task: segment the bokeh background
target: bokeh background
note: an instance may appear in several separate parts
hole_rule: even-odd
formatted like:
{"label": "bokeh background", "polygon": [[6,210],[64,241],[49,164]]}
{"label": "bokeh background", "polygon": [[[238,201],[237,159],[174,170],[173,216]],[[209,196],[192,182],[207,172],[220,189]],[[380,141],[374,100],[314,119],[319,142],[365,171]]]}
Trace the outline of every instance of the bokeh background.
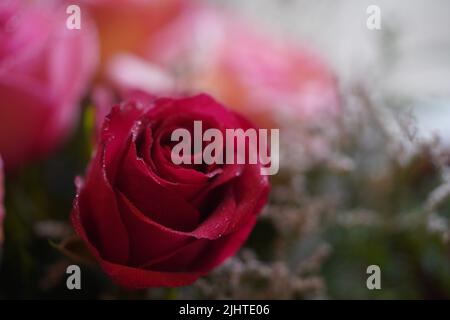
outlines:
{"label": "bokeh background", "polygon": [[[273,1],[266,0],[234,1],[226,1],[216,0],[215,2],[224,7],[231,7],[262,26],[268,31],[300,43],[306,43],[317,49],[337,73],[341,86],[350,86],[362,81],[367,82],[375,93],[382,93],[392,98],[409,100],[407,106],[413,110],[420,123],[422,134],[441,133],[442,139],[448,139],[450,127],[449,123],[450,69],[450,40],[447,34],[450,6],[446,0],[438,0],[431,3],[422,0],[368,1],[347,0],[339,1],[321,0],[317,1],[299,0]],[[369,5],[377,5],[381,8],[382,28],[378,32],[366,29],[366,10]]]}
{"label": "bokeh background", "polygon": [[[137,0],[126,4],[93,0],[79,2],[82,12],[91,18],[100,51],[96,71],[78,102],[80,115],[74,121],[72,133],[53,150],[14,169],[6,168],[4,240],[1,257],[0,298],[186,299],[193,298],[294,299],[450,299],[450,38],[448,34],[450,3],[445,0],[426,1],[422,0],[369,1],[353,0],[206,0],[194,2],[207,10],[192,14],[176,1],[150,1],[143,7]],[[206,91],[263,126],[280,127],[280,173],[272,178],[271,198],[249,240],[237,256],[191,286],[182,288],[156,288],[130,292],[117,287],[94,265],[82,265],[82,291],[68,291],[65,282],[67,265],[78,262],[71,253],[83,254],[83,248],[69,240],[72,233],[68,218],[75,193],[74,177],[83,173],[95,143],[95,133],[103,116],[120,96],[135,87],[163,95]],[[381,267],[381,290],[368,290],[366,269],[370,264]],[[367,30],[368,5],[378,5],[381,10],[381,30]],[[0,126],[11,120],[2,117]]]}

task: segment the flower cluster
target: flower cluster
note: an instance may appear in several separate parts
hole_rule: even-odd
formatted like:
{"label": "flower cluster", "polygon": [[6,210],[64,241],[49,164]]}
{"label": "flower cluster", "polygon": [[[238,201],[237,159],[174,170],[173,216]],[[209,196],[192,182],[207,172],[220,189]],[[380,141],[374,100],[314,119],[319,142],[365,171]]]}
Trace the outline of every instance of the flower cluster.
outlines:
{"label": "flower cluster", "polygon": [[[310,50],[265,35],[232,14],[194,1],[169,0],[137,1],[80,1],[79,5],[58,1],[33,1],[11,0],[0,4],[0,150],[9,182],[37,163],[45,163],[56,151],[58,146],[74,147],[64,143],[73,131],[82,124],[93,145],[92,157],[84,176],[76,178],[77,192],[72,208],[71,221],[76,234],[84,247],[107,274],[125,288],[189,285],[238,251],[247,239],[268,199],[270,186],[268,176],[262,173],[271,166],[253,156],[257,153],[276,153],[280,144],[275,140],[252,149],[247,144],[249,161],[213,163],[200,159],[196,153],[183,156],[191,161],[176,164],[171,156],[175,146],[170,135],[178,129],[192,132],[194,123],[201,121],[203,127],[224,135],[230,129],[245,133],[262,128],[281,128],[286,120],[302,123],[320,123],[323,119],[336,117],[340,112],[339,97],[335,77],[326,64]],[[3,168],[0,166],[0,231],[3,223]],[[225,151],[224,143],[215,141],[214,155]],[[239,158],[239,149],[226,150],[228,156]],[[279,157],[270,161],[277,173]],[[208,147],[207,139],[192,144]],[[69,27],[68,18],[81,20]]]}

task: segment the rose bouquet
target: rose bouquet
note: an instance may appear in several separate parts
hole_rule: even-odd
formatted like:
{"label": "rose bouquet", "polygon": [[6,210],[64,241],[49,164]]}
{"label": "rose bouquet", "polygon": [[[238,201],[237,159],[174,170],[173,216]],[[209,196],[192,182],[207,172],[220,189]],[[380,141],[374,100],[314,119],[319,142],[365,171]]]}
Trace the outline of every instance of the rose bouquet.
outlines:
{"label": "rose bouquet", "polygon": [[[449,218],[449,149],[437,140],[427,141],[416,138],[412,119],[388,121],[380,106],[393,101],[380,99],[368,73],[356,84],[340,86],[339,77],[312,45],[302,44],[263,31],[259,26],[218,6],[195,1],[111,1],[83,0],[75,4],[64,1],[8,0],[0,4],[0,298],[117,298],[198,299],[446,298],[450,297]],[[366,290],[368,271],[381,270],[383,290]]]}

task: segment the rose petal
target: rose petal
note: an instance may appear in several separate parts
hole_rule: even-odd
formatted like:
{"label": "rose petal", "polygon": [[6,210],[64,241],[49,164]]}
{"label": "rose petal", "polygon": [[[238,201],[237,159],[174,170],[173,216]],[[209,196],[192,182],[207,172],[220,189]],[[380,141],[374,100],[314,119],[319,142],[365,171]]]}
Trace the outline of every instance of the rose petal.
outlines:
{"label": "rose petal", "polygon": [[116,262],[125,263],[129,257],[129,244],[128,233],[123,223],[116,200],[116,196],[107,180],[105,169],[103,146],[100,146],[101,149],[97,151],[96,157],[93,160],[89,169],[86,180],[79,191],[75,203],[76,210],[72,212],[72,219],[80,220],[84,230],[91,243],[99,249],[104,259]]}
{"label": "rose petal", "polygon": [[108,259],[103,257],[96,245],[92,243],[86,232],[80,217],[79,207],[77,202],[75,202],[73,211],[71,217],[72,223],[76,231],[84,241],[89,250],[91,251],[102,267],[105,272],[116,282],[122,286],[128,288],[133,289],[153,287],[164,286],[179,286],[188,285],[192,283],[205,273],[187,272],[183,273],[179,272],[162,272],[146,270],[136,267],[127,266],[122,264],[112,262]]}
{"label": "rose petal", "polygon": [[[16,75],[7,78],[0,76],[0,96],[2,100],[0,110],[0,149],[4,158],[6,167],[17,166],[22,164],[23,160],[34,158],[42,152],[46,152],[52,143],[49,139],[48,128],[40,126],[36,126],[36,123],[51,123],[52,113],[50,112],[55,106],[54,102],[45,93],[45,87],[33,80],[27,77]],[[4,121],[4,119],[9,119],[9,121]],[[13,136],[14,143],[11,142]]]}
{"label": "rose petal", "polygon": [[[148,126],[145,132],[144,141],[142,145],[143,150],[139,152],[150,167],[152,171],[157,172],[157,175],[169,185],[180,186],[183,184],[187,190],[183,190],[183,194],[187,196],[186,199],[190,198],[209,181],[209,177],[201,172],[195,170],[182,168],[181,166],[176,166],[162,154],[163,151],[159,145],[159,141],[154,142],[151,130]],[[156,150],[152,152],[155,148]]]}
{"label": "rose petal", "polygon": [[171,272],[153,271],[111,263],[104,260],[100,260],[100,263],[107,274],[109,274],[111,278],[125,288],[135,289],[153,287],[167,287],[186,286],[192,284],[196,280],[207,272]]}
{"label": "rose petal", "polygon": [[179,272],[185,270],[189,270],[201,273],[210,271],[211,269],[220,264],[229,257],[235,254],[246,240],[256,221],[256,213],[251,218],[247,220],[246,225],[237,231],[233,233],[215,240],[198,240],[190,242],[168,255],[154,259],[141,266],[143,269],[158,271],[168,271]]}
{"label": "rose petal", "polygon": [[249,165],[239,179],[232,180],[230,186],[220,192],[223,196],[218,206],[210,215],[193,233],[196,237],[203,238],[213,239],[230,233],[241,227],[246,221],[255,211],[261,209],[260,202],[266,203],[269,187],[267,176],[261,176],[259,172],[259,166],[255,165]]}
{"label": "rose petal", "polygon": [[158,223],[140,212],[123,193],[119,193],[119,202],[121,210],[127,213],[123,215],[124,222],[128,230],[132,230],[129,235],[130,243],[130,265],[138,265],[147,261],[149,256],[163,256],[174,251],[188,242],[193,239],[188,233],[177,232]]}
{"label": "rose petal", "polygon": [[[119,176],[118,187],[144,214],[161,224],[170,228],[181,231],[189,231],[194,229],[199,224],[200,214],[196,209],[173,190],[167,188],[160,183],[158,178],[148,168],[142,159],[138,158],[137,159],[135,145],[131,143],[123,161],[121,172],[126,173]],[[154,201],[149,200],[154,198]]]}

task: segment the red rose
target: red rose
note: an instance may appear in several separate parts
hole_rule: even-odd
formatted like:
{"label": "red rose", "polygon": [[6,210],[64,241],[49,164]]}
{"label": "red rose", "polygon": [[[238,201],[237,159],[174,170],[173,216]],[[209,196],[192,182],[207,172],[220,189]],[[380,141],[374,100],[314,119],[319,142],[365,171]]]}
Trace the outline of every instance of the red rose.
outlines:
{"label": "red rose", "polygon": [[69,132],[78,119],[79,103],[95,70],[98,55],[95,29],[84,14],[81,29],[66,29],[66,6],[57,4],[52,1],[0,1],[0,152],[7,168],[16,167],[27,162],[43,156],[53,149]]}
{"label": "red rose", "polygon": [[175,165],[171,159],[171,133],[178,128],[192,129],[193,121],[200,120],[206,126],[224,131],[225,129],[252,128],[250,123],[204,94],[190,98],[178,99],[165,98],[154,100],[143,96],[114,107],[105,121],[97,150],[88,170],[85,180],[78,184],[78,192],[71,217],[74,227],[107,274],[124,287],[135,288],[188,285],[235,253],[245,241],[255,223],[258,214],[266,202],[269,189],[268,178],[260,174],[261,164],[189,165]]}

